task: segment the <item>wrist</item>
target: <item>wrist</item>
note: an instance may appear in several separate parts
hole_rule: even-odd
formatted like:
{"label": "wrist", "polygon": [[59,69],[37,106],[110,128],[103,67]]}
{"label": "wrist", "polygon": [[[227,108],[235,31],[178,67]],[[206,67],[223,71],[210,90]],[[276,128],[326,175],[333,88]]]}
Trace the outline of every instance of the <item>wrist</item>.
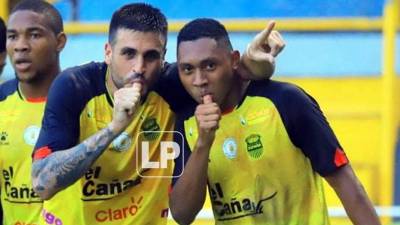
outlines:
{"label": "wrist", "polygon": [[259,54],[256,49],[252,49],[251,46],[247,46],[246,50],[242,56],[241,59],[241,64],[244,70],[249,74],[248,76],[252,79],[268,79],[273,75],[275,68],[275,58],[271,55],[266,54],[258,55],[256,54]]}
{"label": "wrist", "polygon": [[115,136],[118,136],[125,128],[116,124],[116,123],[112,121],[112,123],[111,121],[108,125],[108,127]]}

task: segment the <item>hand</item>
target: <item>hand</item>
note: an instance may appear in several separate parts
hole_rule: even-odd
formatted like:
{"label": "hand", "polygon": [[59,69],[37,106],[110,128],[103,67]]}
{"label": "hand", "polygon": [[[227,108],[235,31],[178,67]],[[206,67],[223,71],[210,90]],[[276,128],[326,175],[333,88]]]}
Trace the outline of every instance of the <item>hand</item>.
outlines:
{"label": "hand", "polygon": [[141,92],[141,87],[142,89],[141,83],[136,82],[132,84],[128,83],[122,88],[114,92],[114,106],[113,119],[111,123],[111,128],[115,133],[119,133],[123,131],[131,122],[133,120],[133,116],[136,110],[140,104]]}
{"label": "hand", "polygon": [[261,78],[268,78],[272,75],[275,68],[275,57],[285,48],[285,43],[282,37],[279,32],[273,29],[275,25],[275,21],[271,21],[264,30],[257,34],[249,45],[248,45],[246,50],[242,57],[243,62],[252,75]]}
{"label": "hand", "polygon": [[195,114],[199,134],[197,144],[205,145],[210,148],[215,138],[215,133],[219,126],[219,121],[221,118],[221,112],[219,107],[216,103],[212,101],[212,95],[205,95],[203,98],[203,104],[199,104],[196,109]]}

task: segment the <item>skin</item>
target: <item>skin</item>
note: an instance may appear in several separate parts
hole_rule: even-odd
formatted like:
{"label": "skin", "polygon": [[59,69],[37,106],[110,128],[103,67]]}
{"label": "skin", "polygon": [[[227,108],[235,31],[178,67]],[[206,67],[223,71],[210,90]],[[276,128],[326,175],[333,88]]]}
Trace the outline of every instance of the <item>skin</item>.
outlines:
{"label": "skin", "polygon": [[6,64],[6,58],[7,54],[6,51],[1,53],[0,54],[0,75],[1,75]]}
{"label": "skin", "polygon": [[138,82],[142,84],[142,89],[141,94],[145,95],[151,87],[156,81],[161,70],[163,64],[165,52],[165,38],[152,32],[141,32],[124,29],[118,29],[114,46],[108,42],[105,47],[105,62],[108,64],[111,71],[111,76],[107,81],[112,88],[113,92],[123,87],[127,83],[131,83]]}
{"label": "skin", "polygon": [[198,103],[202,103],[203,96],[207,95],[211,95],[214,101],[224,110],[235,105],[237,99],[239,99],[241,93],[236,91],[236,88],[241,86],[244,82],[238,79],[239,75],[235,74],[233,70],[238,68],[240,55],[237,51],[228,51],[213,39],[207,38],[203,38],[193,41],[181,42],[178,51],[178,65],[180,78],[185,88],[189,93]]}
{"label": "skin", "polygon": [[[225,46],[210,38],[202,38],[194,41],[181,42],[178,49],[178,63],[180,78],[185,88],[199,104],[196,109],[195,114],[199,135],[191,155],[185,167],[185,171],[175,185],[170,197],[170,206],[174,219],[180,224],[190,224],[201,209],[204,203],[206,194],[208,162],[209,154],[212,145],[215,138],[215,133],[219,126],[219,121],[221,118],[221,112],[229,109],[235,106],[240,99],[248,83],[243,80],[235,71],[238,67],[239,55],[238,51],[231,51]],[[183,199],[191,199],[191,201],[180,201]]]}
{"label": "skin", "polygon": [[[114,43],[107,43],[105,47],[105,61],[110,67],[111,71],[111,75],[107,81],[107,84],[110,88],[114,98],[113,118],[106,128],[99,131],[81,143],[71,148],[54,152],[47,157],[33,162],[32,171],[32,177],[34,189],[42,199],[49,199],[59,191],[67,187],[80,178],[102,153],[106,150],[109,145],[132,121],[135,115],[134,114],[140,103],[141,96],[145,95],[154,83],[162,67],[164,57],[165,41],[158,33],[150,32],[142,32],[123,29],[119,29],[117,33]],[[133,74],[141,74],[140,77]]]}
{"label": "skin", "polygon": [[[178,60],[180,77],[185,88],[199,104],[196,109],[195,116],[199,135],[189,159],[185,166],[185,171],[175,185],[170,196],[170,206],[173,218],[180,224],[190,224],[195,218],[198,212],[202,209],[205,199],[207,187],[207,175],[209,155],[221,117],[221,111],[234,107],[239,102],[244,92],[247,83],[235,76],[236,62],[235,53],[231,53],[227,48],[219,47],[215,40],[208,38],[203,38],[193,41],[181,42],[178,49]],[[346,165],[325,178],[340,198],[347,213],[354,225],[376,225],[380,223],[375,211],[362,186],[355,175],[350,165]]]}
{"label": "skin", "polygon": [[66,42],[66,35],[62,32],[56,35],[51,29],[47,22],[45,15],[26,10],[22,10],[13,13],[10,17],[7,28],[7,41],[6,48],[17,77],[20,82],[20,87],[22,92],[25,97],[35,98],[42,97],[46,97],[50,85],[56,75],[60,72],[59,59],[59,54],[64,47]]}

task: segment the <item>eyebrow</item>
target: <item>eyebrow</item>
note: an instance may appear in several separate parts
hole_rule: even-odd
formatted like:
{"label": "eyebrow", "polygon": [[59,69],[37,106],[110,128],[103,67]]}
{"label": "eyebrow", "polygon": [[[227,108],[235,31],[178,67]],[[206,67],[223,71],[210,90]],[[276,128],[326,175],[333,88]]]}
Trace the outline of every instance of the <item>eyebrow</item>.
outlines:
{"label": "eyebrow", "polygon": [[[41,27],[29,27],[26,29],[28,32],[41,31],[43,31],[41,32],[45,31],[45,29]],[[7,29],[7,32],[14,33],[18,32],[17,31],[17,29]]]}

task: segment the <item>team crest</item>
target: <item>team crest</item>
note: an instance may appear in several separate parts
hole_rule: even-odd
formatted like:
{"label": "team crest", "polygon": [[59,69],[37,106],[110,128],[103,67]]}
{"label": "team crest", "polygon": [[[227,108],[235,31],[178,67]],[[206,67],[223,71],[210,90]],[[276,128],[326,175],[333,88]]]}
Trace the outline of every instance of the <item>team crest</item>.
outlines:
{"label": "team crest", "polygon": [[122,132],[112,143],[112,150],[119,151],[117,152],[122,152],[128,150],[131,145],[131,139],[128,134],[127,132]]}
{"label": "team crest", "polygon": [[40,127],[33,125],[25,129],[23,137],[26,144],[33,146],[35,145],[39,135],[40,131]]}
{"label": "team crest", "polygon": [[254,159],[256,159],[260,158],[263,153],[263,146],[261,140],[261,136],[257,134],[252,134],[245,139],[245,141],[247,145],[247,151],[250,156]]}
{"label": "team crest", "polygon": [[237,145],[235,140],[233,139],[235,138],[228,138],[224,141],[223,146],[223,151],[225,155],[228,159],[232,159],[236,158],[237,154]]}
{"label": "team crest", "polygon": [[144,138],[150,141],[154,140],[159,137],[160,133],[160,127],[155,118],[149,118],[145,120],[142,125],[141,128],[142,129]]}

